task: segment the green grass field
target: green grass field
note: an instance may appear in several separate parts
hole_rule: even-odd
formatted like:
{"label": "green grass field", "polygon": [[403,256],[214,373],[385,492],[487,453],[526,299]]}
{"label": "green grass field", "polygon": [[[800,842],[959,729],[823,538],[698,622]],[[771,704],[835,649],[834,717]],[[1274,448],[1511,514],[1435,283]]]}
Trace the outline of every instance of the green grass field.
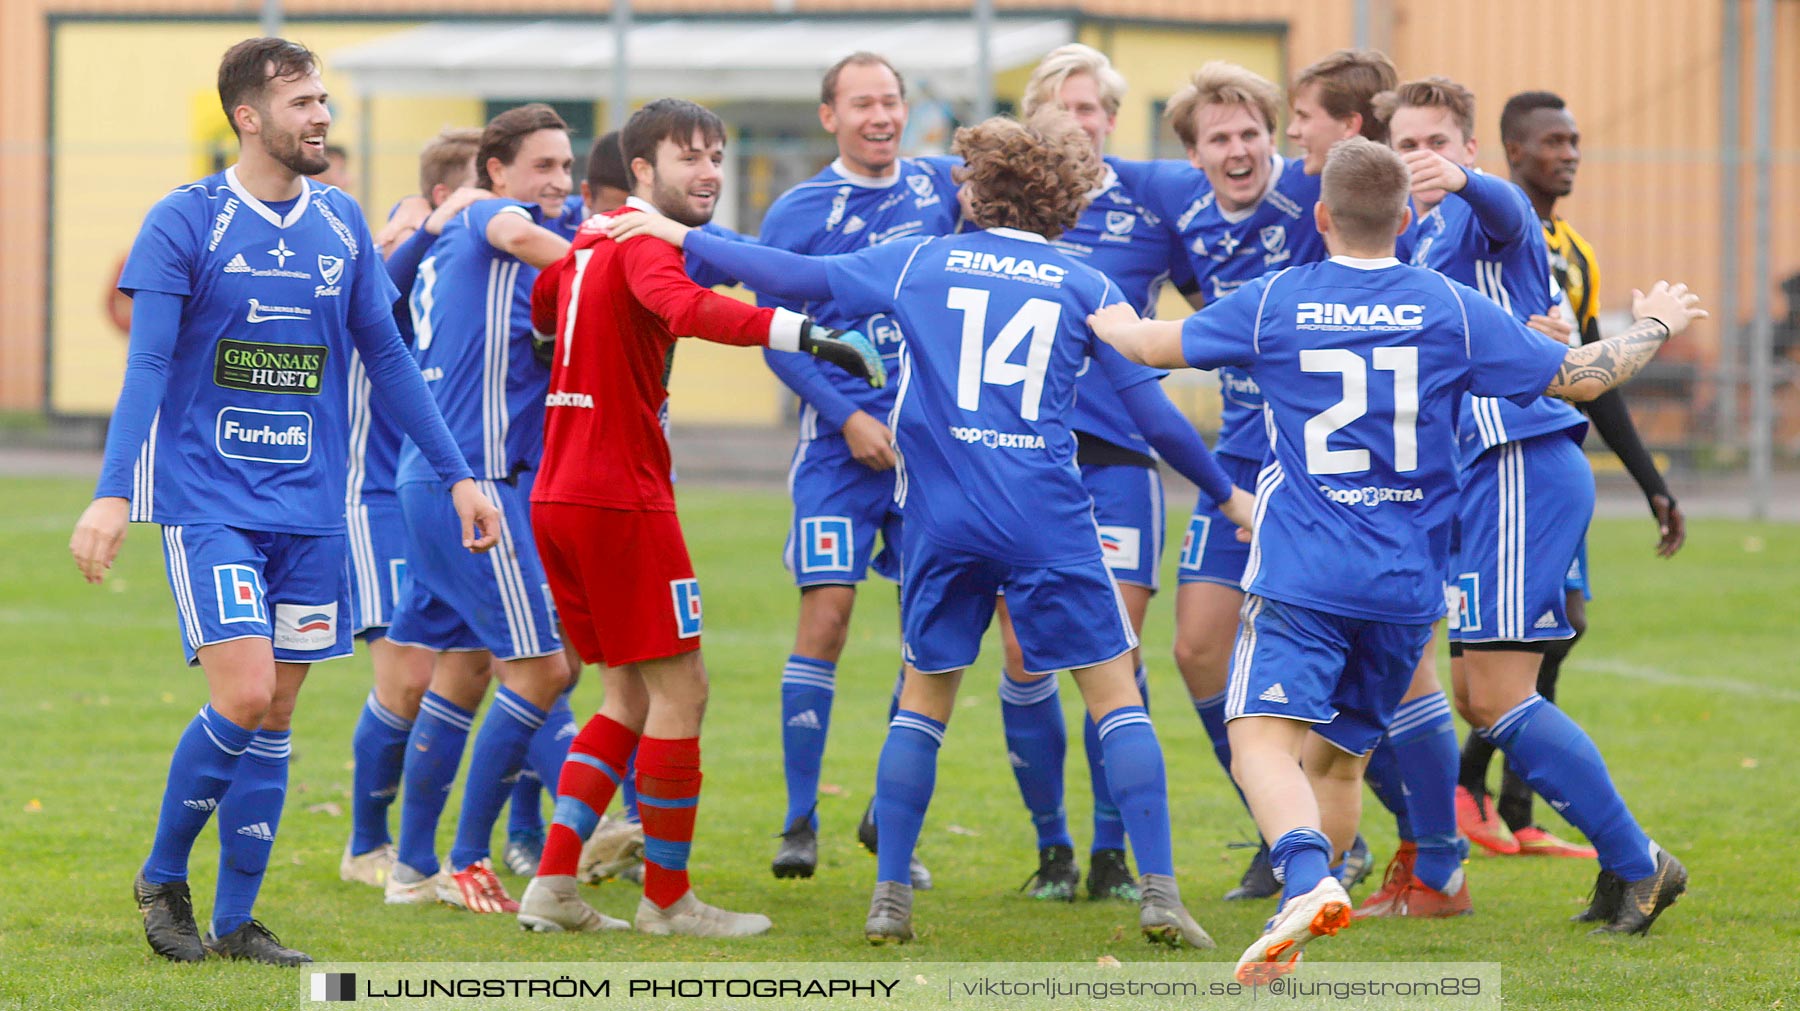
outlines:
{"label": "green grass field", "polygon": [[[335,865],[348,830],[349,738],[370,679],[364,656],[316,668],[300,702],[288,807],[258,915],[320,961],[508,960],[1047,961],[1235,959],[1270,909],[1216,900],[1238,878],[1246,853],[1226,846],[1253,833],[1188,707],[1169,653],[1172,593],[1158,599],[1145,635],[1157,724],[1169,765],[1178,873],[1190,908],[1222,945],[1209,953],[1153,951],[1135,937],[1135,910],[1116,904],[1039,905],[1015,892],[1036,864],[1031,833],[1005,760],[994,693],[997,645],[970,676],[942,756],[938,792],[920,847],[939,884],[915,906],[922,939],[906,948],[870,949],[859,932],[875,867],[853,840],[853,826],[869,794],[897,653],[895,593],[884,584],[869,587],[842,664],[824,780],[820,874],[809,882],[772,880],[767,868],[783,808],[778,721],[778,671],[789,650],[797,600],[778,561],[788,505],[778,492],[684,488],[683,516],[707,599],[706,653],[714,685],[705,738],[707,778],[692,871],[703,896],[727,906],[768,911],[777,923],[769,936],[733,943],[623,936],[524,935],[506,918],[480,918],[446,908],[384,908],[377,892],[338,881]],[[1507,1006],[1523,1008],[1767,1008],[1800,1006],[1794,774],[1800,691],[1792,649],[1800,590],[1800,528],[1700,521],[1676,561],[1654,559],[1649,523],[1606,521],[1594,527],[1592,630],[1565,673],[1561,701],[1599,741],[1626,796],[1652,835],[1688,863],[1693,885],[1648,938],[1594,939],[1564,919],[1580,908],[1594,874],[1590,862],[1476,858],[1469,867],[1478,915],[1449,922],[1368,922],[1312,950],[1314,960],[1502,962]],[[147,851],[171,746],[205,695],[201,676],[184,667],[155,535],[135,527],[112,577],[100,589],[82,585],[66,552],[68,532],[92,485],[80,480],[9,480],[0,511],[0,625],[6,632],[0,729],[6,772],[0,779],[0,1008],[247,1008],[292,1006],[294,974],[246,964],[168,965],[149,954],[129,895],[132,876]],[[1069,806],[1078,844],[1085,845],[1088,802],[1077,731],[1070,753]],[[203,920],[210,906],[217,844],[209,832],[194,855],[195,900]],[[587,893],[601,910],[629,918],[637,895],[616,881]],[[1393,850],[1392,823],[1370,798],[1365,827],[1380,859]],[[597,706],[597,685],[576,692],[578,717]],[[1077,713],[1072,682],[1063,703]]]}

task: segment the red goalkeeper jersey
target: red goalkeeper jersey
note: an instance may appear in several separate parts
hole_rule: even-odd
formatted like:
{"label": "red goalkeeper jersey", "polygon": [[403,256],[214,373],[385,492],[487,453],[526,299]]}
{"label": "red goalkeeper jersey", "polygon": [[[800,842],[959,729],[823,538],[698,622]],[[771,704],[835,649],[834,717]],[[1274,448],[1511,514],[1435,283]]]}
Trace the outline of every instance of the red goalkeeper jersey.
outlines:
{"label": "red goalkeeper jersey", "polygon": [[[774,313],[701,288],[688,277],[680,251],[659,240],[643,236],[616,244],[589,220],[578,233],[565,257],[541,273],[532,292],[532,324],[540,334],[556,334],[551,380],[546,401],[545,444],[532,501],[646,511],[674,511],[670,451],[661,421],[676,339],[683,335],[734,345],[766,345]],[[607,215],[643,212],[629,205]]]}

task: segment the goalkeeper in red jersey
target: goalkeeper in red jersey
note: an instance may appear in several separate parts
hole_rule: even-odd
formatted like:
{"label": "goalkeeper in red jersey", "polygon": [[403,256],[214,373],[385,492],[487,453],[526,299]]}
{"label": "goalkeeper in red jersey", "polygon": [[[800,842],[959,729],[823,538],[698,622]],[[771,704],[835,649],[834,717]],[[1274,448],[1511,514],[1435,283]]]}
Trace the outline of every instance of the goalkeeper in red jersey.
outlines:
{"label": "goalkeeper in red jersey", "polygon": [[761,934],[772,925],[765,915],[718,910],[693,896],[686,871],[701,783],[699,734],[708,687],[700,652],[701,596],[675,512],[669,448],[661,421],[677,335],[690,335],[720,343],[810,352],[880,387],[886,379],[877,351],[859,332],[830,330],[786,309],[758,308],[703,289],[690,280],[679,251],[655,239],[615,243],[597,226],[605,217],[660,213],[695,227],[710,221],[720,191],[724,127],[717,115],[691,102],[663,98],[633,114],[620,139],[634,188],[627,204],[584,225],[564,259],[543,271],[533,291],[532,324],[552,359],[542,463],[532,497],[532,525],[565,633],[584,661],[603,665],[604,705],[575,738],[559,780],[557,806],[538,873],[520,901],[519,921],[529,929],[544,931],[625,929],[625,922],[601,915],[577,896],[575,876],[582,840],[592,831],[636,750],[636,784],[645,835],[644,893],[633,924],[644,933],[725,937]]}

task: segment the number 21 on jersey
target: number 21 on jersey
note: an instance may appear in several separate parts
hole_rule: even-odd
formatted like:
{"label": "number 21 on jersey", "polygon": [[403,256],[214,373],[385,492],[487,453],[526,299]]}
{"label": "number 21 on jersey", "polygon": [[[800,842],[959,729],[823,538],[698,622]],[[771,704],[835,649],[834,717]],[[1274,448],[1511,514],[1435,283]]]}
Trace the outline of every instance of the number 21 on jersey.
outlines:
{"label": "number 21 on jersey", "polygon": [[[983,384],[1005,387],[1023,383],[1019,413],[1027,421],[1038,421],[1044,381],[1062,309],[1061,304],[1038,298],[1029,299],[1001,328],[992,345],[984,350],[990,292],[969,287],[950,287],[946,307],[963,313],[957,389],[957,407],[970,412],[979,410]],[[1015,351],[1029,337],[1025,363],[1021,365],[1010,360]]]}
{"label": "number 21 on jersey", "polygon": [[1416,426],[1418,410],[1418,348],[1407,346],[1374,348],[1371,363],[1358,353],[1347,349],[1302,349],[1298,355],[1302,372],[1340,375],[1342,386],[1341,400],[1306,421],[1303,431],[1307,472],[1320,475],[1362,473],[1372,468],[1369,449],[1330,449],[1328,443],[1330,436],[1368,413],[1368,366],[1393,374],[1393,469],[1400,474],[1418,469]]}

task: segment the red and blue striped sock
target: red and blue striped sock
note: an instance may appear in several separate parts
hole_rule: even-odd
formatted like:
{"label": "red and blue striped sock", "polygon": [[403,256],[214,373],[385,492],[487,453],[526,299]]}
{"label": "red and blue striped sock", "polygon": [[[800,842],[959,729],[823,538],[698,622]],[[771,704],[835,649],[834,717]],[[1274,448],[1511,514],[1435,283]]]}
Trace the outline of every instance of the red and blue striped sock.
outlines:
{"label": "red and blue striped sock", "polygon": [[576,874],[583,842],[592,832],[626,774],[627,763],[638,742],[638,734],[602,714],[591,717],[571,744],[560,773],[553,822],[549,828],[538,871],[543,876]]}
{"label": "red and blue striped sock", "polygon": [[699,738],[672,739],[640,737],[636,756],[638,804],[645,835],[644,896],[659,907],[667,908],[691,890],[687,871],[702,780]]}

